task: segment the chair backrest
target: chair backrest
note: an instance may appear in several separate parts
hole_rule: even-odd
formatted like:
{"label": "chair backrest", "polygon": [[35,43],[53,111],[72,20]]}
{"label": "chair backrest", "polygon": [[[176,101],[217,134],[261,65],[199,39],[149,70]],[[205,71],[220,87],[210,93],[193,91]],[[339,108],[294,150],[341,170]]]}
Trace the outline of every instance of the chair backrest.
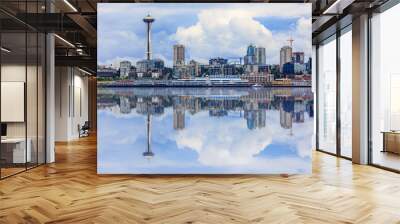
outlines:
{"label": "chair backrest", "polygon": [[89,121],[85,121],[84,125],[81,127],[84,128],[89,129],[90,128],[90,124]]}

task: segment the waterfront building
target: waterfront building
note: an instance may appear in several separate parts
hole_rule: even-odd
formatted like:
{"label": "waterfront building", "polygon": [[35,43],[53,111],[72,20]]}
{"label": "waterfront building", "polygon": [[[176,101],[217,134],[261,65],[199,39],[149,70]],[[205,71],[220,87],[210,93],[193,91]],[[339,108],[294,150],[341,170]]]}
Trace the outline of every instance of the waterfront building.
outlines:
{"label": "waterfront building", "polygon": [[100,66],[97,70],[97,77],[100,78],[104,78],[113,79],[117,77],[118,77],[118,71],[116,70],[117,69],[104,67],[100,68]]}
{"label": "waterfront building", "polygon": [[258,73],[258,65],[256,64],[249,64],[245,65],[245,73],[248,74],[254,74]]}
{"label": "waterfront building", "polygon": [[292,56],[293,58],[293,62],[295,63],[304,64],[304,52],[293,52]]}
{"label": "waterfront building", "polygon": [[131,66],[128,77],[130,79],[134,79],[136,76],[136,67],[135,66]]}
{"label": "waterfront building", "polygon": [[293,75],[295,74],[294,63],[290,62],[283,64],[282,69],[282,73],[285,75]]}
{"label": "waterfront building", "polygon": [[140,73],[146,73],[148,71],[150,64],[149,66],[149,61],[147,60],[139,60],[141,61],[137,61],[136,65],[137,69],[138,76],[139,74]]}
{"label": "waterfront building", "polygon": [[312,59],[313,58],[309,57],[308,62],[306,64],[306,72],[309,74],[313,73],[312,72]]}
{"label": "waterfront building", "polygon": [[294,63],[294,73],[297,74],[305,74],[306,72],[306,65],[304,64],[298,63]]}
{"label": "waterfront building", "polygon": [[173,46],[173,66],[176,67],[184,66],[185,64],[185,49],[184,45],[180,44],[177,44]]}
{"label": "waterfront building", "polygon": [[239,74],[236,71],[236,65],[232,64],[227,64],[223,66],[223,74],[225,77],[230,76],[235,76]]}
{"label": "waterfront building", "polygon": [[270,66],[266,65],[259,65],[258,67],[258,71],[259,73],[264,72],[270,72]]}
{"label": "waterfront building", "polygon": [[292,62],[292,47],[289,46],[285,46],[281,48],[280,53],[280,63],[281,73],[283,70],[283,65],[287,63]]}
{"label": "waterfront building", "polygon": [[200,77],[204,77],[208,76],[208,68],[211,67],[207,64],[201,64],[200,63],[199,68]]}
{"label": "waterfront building", "polygon": [[228,62],[228,60],[223,58],[217,57],[218,58],[213,58],[209,59],[209,65],[215,66],[216,65],[226,65]]}
{"label": "waterfront building", "polygon": [[222,78],[233,77],[238,78],[241,71],[240,69],[241,65],[233,64],[228,64],[228,60],[223,58],[212,58],[209,60],[209,64],[208,66],[204,66],[202,67],[209,77],[218,78]]}
{"label": "waterfront building", "polygon": [[256,50],[256,60],[258,65],[266,65],[266,49],[263,47],[257,47]]}
{"label": "waterfront building", "polygon": [[161,78],[161,77],[163,73],[164,65],[164,61],[160,59],[153,59],[149,60],[145,59],[146,60],[141,60],[136,63],[136,73],[138,78],[156,78],[154,79]]}
{"label": "waterfront building", "polygon": [[224,73],[223,75],[223,66],[221,65],[210,65],[208,68],[208,73],[209,77],[223,77]]}
{"label": "waterfront building", "polygon": [[279,78],[280,74],[280,68],[279,64],[274,64],[276,65],[269,65],[269,73],[270,73],[274,76],[274,80],[276,78]]}
{"label": "waterfront building", "polygon": [[191,78],[192,77],[199,77],[200,75],[199,63],[194,60],[190,60],[189,64],[188,65],[188,72]]}
{"label": "waterfront building", "polygon": [[256,46],[252,44],[250,45],[249,45],[247,49],[247,53],[245,57],[244,58],[244,64],[246,65],[251,64],[249,65],[256,64],[257,64],[256,47]]}
{"label": "waterfront building", "polygon": [[132,66],[130,61],[121,61],[120,64],[120,78],[128,78],[129,76],[130,71],[131,67]]}
{"label": "waterfront building", "polygon": [[187,66],[177,66],[179,67],[174,67],[173,70],[173,78],[176,79],[186,79],[190,78],[190,73],[189,75],[188,69],[191,67]]}

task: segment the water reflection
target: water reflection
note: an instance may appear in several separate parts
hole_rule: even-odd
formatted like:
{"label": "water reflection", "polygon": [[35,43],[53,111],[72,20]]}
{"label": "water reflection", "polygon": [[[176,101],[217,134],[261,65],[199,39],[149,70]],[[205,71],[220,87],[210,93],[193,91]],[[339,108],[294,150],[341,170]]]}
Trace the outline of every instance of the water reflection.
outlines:
{"label": "water reflection", "polygon": [[98,92],[98,173],[306,173],[311,171],[311,141],[313,130],[313,96],[310,88],[274,88],[270,89],[222,88],[100,88]]}

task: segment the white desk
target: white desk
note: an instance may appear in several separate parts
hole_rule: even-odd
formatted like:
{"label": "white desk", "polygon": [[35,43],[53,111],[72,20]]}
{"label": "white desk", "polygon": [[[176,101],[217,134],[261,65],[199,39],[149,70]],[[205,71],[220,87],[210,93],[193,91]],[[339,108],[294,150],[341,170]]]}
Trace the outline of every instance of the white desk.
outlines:
{"label": "white desk", "polygon": [[31,155],[32,157],[31,150],[31,146],[32,144],[31,139],[28,138],[27,141],[28,143],[25,152],[25,138],[4,138],[6,139],[1,139],[1,144],[4,145],[13,145],[13,150],[12,148],[13,154],[13,158],[12,162],[15,163],[20,163],[31,162]]}

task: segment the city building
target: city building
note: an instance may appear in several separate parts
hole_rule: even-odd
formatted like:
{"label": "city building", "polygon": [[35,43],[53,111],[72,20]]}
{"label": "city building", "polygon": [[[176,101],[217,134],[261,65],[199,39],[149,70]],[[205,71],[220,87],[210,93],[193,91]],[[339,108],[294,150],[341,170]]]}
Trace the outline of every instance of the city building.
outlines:
{"label": "city building", "polygon": [[308,74],[311,74],[312,72],[312,59],[310,56],[306,64],[306,70]]}
{"label": "city building", "polygon": [[128,78],[129,76],[130,71],[131,73],[131,67],[132,65],[130,61],[121,61],[120,64],[120,69],[119,67],[120,73],[120,78]]}
{"label": "city building", "polygon": [[136,73],[138,78],[154,78],[156,79],[161,78],[164,67],[164,63],[163,60],[159,59],[153,59],[149,60],[146,59],[142,60],[141,60],[136,63]]}
{"label": "city building", "polygon": [[97,68],[97,77],[100,78],[113,79],[118,77],[118,71],[116,69],[112,68],[102,67],[104,68]]}
{"label": "city building", "polygon": [[130,79],[134,79],[137,78],[136,66],[135,68],[135,66],[131,66],[130,71],[128,75],[129,80]]}
{"label": "city building", "polygon": [[173,46],[173,66],[176,67],[180,67],[185,65],[185,49],[184,45],[178,44]]}
{"label": "city building", "polygon": [[223,66],[223,73],[225,77],[230,77],[237,76],[237,78],[240,74],[237,70],[237,65],[231,64],[227,64]]}
{"label": "city building", "polygon": [[246,64],[245,67],[245,71],[248,75],[250,73],[254,74],[258,73],[258,64]]}
{"label": "city building", "polygon": [[292,56],[293,58],[293,62],[295,63],[304,64],[305,60],[304,59],[304,52],[293,52]]}
{"label": "city building", "polygon": [[218,58],[213,58],[209,59],[209,65],[214,66],[225,65],[229,62],[228,61],[227,59],[216,57]]}
{"label": "city building", "polygon": [[280,61],[281,73],[283,70],[283,66],[284,64],[292,62],[292,47],[289,46],[285,46],[281,48],[280,53]]}
{"label": "city building", "polygon": [[294,65],[294,73],[297,74],[303,74],[307,73],[306,66],[306,64],[300,63],[295,62]]}
{"label": "city building", "polygon": [[253,65],[258,63],[257,58],[256,49],[257,49],[255,45],[252,44],[248,46],[246,55],[244,57],[244,64],[247,65]]}
{"label": "city building", "polygon": [[282,73],[287,76],[287,75],[294,76],[295,74],[295,64],[291,62],[290,62],[283,64],[282,69]]}
{"label": "city building", "polygon": [[190,75],[190,77],[194,78],[195,77],[199,77],[201,75],[200,70],[200,64],[194,60],[190,60],[188,66],[188,70],[190,71],[188,71]]}
{"label": "city building", "polygon": [[280,72],[280,65],[278,64],[274,65],[270,65],[267,67],[269,67],[268,69],[271,74],[273,74],[275,80],[275,76],[277,78],[281,78],[280,75],[281,75]]}
{"label": "city building", "polygon": [[256,52],[257,64],[260,65],[266,65],[266,49],[263,47],[258,47],[256,48]]}

